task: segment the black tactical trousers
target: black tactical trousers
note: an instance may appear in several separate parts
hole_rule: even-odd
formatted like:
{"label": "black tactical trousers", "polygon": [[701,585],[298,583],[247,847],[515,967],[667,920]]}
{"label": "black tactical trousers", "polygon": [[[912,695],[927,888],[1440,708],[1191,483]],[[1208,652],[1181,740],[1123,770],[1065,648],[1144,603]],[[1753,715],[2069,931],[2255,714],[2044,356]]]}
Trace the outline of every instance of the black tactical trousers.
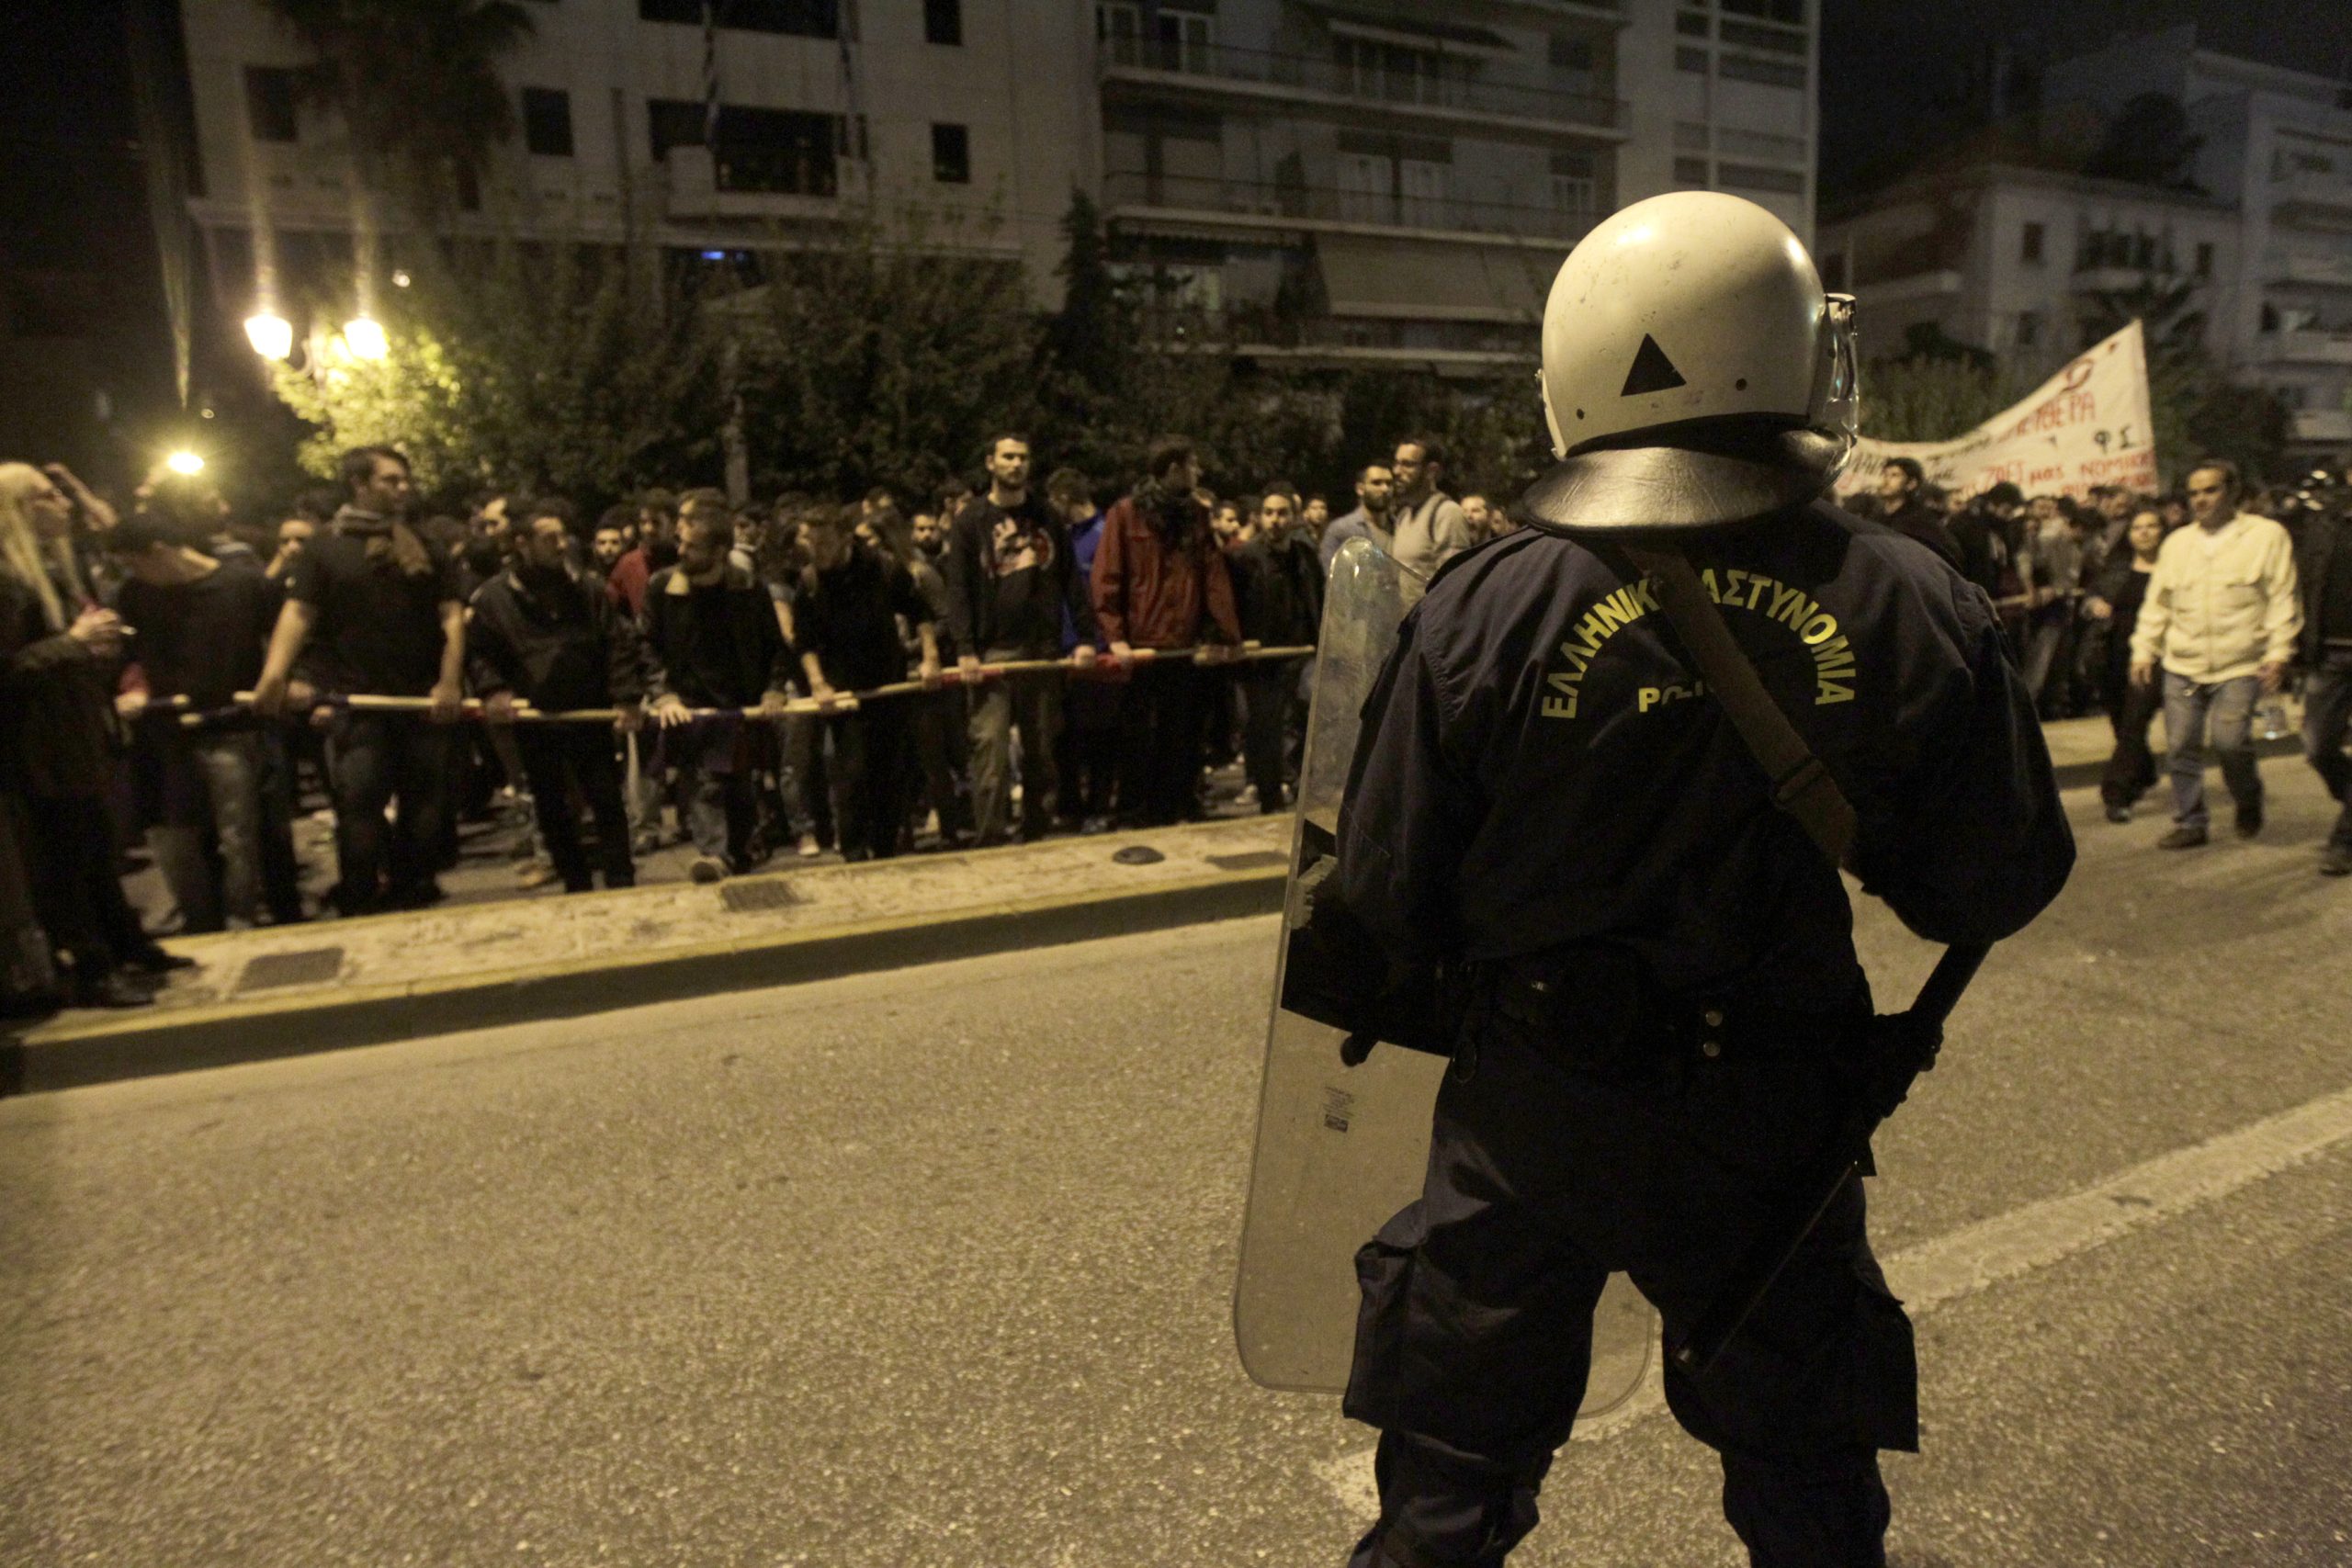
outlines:
{"label": "black tactical trousers", "polygon": [[[1570,1430],[1587,1380],[1593,1310],[1611,1270],[1623,1270],[1659,1310],[1670,1342],[1703,1311],[1833,1126],[1840,1094],[1819,1041],[1691,1020],[1637,1077],[1603,1077],[1511,1025],[1476,1030],[1475,1058],[1457,1057],[1438,1101],[1425,1192],[1358,1256],[1364,1297],[1346,1413],[1382,1430],[1377,1466],[1383,1517],[1357,1546],[1350,1568],[1492,1568],[1535,1525],[1537,1487]],[[1668,1366],[1667,1400],[1681,1426],[1723,1456],[1724,1513],[1760,1568],[1881,1568],[1888,1509],[1875,1450],[1917,1448],[1916,1372],[1910,1327],[1871,1255],[1860,1184],[1853,1182],[1702,1383]]]}

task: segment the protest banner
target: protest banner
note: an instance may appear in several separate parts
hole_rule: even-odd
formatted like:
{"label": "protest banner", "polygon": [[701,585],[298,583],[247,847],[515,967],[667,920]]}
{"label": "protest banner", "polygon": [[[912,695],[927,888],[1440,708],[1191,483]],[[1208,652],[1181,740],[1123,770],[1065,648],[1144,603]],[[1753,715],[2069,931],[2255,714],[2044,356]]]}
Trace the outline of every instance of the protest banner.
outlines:
{"label": "protest banner", "polygon": [[[1862,439],[1837,487],[1840,498],[1875,491],[1880,472],[1892,458],[1907,456],[1921,464],[1926,484],[1941,487],[1955,506],[2005,479],[2030,495],[2051,493],[2086,499],[2094,486],[2115,485],[2148,494],[2159,489],[2143,325],[2136,320],[2065,366],[2023,401],[1964,434],[1944,442],[1896,443]],[[1866,373],[1860,392],[1867,411],[1869,388]]]}

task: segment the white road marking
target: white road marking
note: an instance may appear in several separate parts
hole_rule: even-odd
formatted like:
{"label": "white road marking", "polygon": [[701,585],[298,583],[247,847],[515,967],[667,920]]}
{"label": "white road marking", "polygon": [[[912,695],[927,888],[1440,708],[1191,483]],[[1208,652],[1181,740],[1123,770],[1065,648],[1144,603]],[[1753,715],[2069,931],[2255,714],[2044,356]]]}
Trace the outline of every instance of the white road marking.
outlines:
{"label": "white road marking", "polygon": [[[2142,1228],[2176,1217],[2310,1160],[2352,1137],[2352,1089],[2346,1089],[2133,1167],[2083,1190],[2027,1205],[1909,1248],[1884,1263],[1890,1286],[1914,1316],[2086,1252]],[[1316,1472],[1351,1516],[1368,1517],[1378,1512],[1370,1449],[1317,1465]],[[1577,1427],[1573,1441],[1606,1440],[1665,1410],[1660,1365],[1654,1357],[1642,1391],[1607,1416]]]}

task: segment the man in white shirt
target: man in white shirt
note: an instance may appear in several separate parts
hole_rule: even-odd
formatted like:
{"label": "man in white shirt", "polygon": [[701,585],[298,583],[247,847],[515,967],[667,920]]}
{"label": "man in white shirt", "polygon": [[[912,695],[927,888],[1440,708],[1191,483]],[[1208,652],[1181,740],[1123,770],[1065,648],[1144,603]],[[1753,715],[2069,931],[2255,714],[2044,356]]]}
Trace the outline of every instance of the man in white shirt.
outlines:
{"label": "man in white shirt", "polygon": [[2164,541],[2132,637],[2132,679],[2143,685],[2162,673],[2177,825],[2159,843],[2165,849],[2185,849],[2207,843],[2209,818],[2204,795],[2204,750],[2208,730],[2235,806],[2239,836],[2253,838],[2263,827],[2263,790],[2251,743],[2251,715],[2260,696],[2278,692],[2296,649],[2302,620],[2291,539],[2278,523],[2237,511],[2242,481],[2234,465],[2215,459],[2190,471],[2187,486],[2193,522]]}

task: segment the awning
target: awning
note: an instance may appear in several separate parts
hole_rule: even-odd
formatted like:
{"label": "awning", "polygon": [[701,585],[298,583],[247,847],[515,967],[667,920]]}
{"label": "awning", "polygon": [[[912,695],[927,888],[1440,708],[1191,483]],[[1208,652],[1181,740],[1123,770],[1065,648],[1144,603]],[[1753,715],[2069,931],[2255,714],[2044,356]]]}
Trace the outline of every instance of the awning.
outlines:
{"label": "awning", "polygon": [[1328,234],[1317,236],[1317,250],[1330,311],[1333,316],[1540,324],[1549,288],[1566,250],[1498,246]]}

